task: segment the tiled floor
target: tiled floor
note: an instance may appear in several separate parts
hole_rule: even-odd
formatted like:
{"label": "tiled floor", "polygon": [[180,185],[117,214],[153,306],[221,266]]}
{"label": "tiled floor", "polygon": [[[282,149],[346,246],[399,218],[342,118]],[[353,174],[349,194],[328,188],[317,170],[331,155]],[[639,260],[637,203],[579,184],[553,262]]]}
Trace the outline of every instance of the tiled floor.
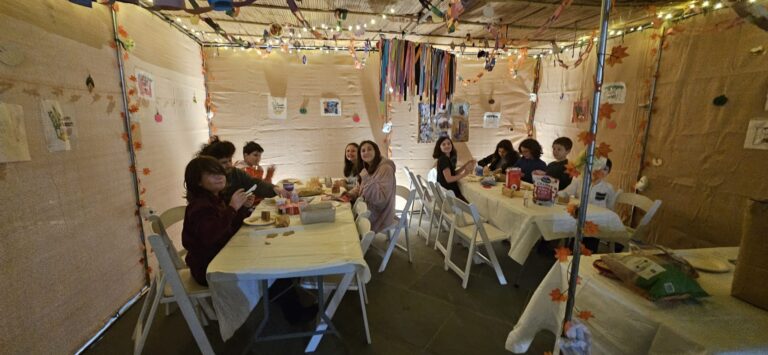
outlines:
{"label": "tiled floor", "polygon": [[[412,237],[413,263],[409,263],[405,253],[396,250],[385,272],[376,273],[381,257],[373,250],[365,256],[374,274],[367,287],[369,298],[367,310],[373,344],[366,345],[358,296],[353,290],[347,293],[333,320],[341,336],[325,335],[315,354],[510,354],[503,348],[507,335],[522,312],[530,294],[552,264],[553,258],[532,253],[519,281],[519,289],[513,286],[521,267],[505,255],[509,244],[496,244],[496,251],[509,284],[503,287],[499,284],[491,267],[483,264],[473,266],[472,273],[466,290],[461,287],[461,281],[455,273],[443,269],[442,255],[430,246],[426,248],[424,238]],[[215,351],[224,354],[302,354],[307,339],[296,339],[251,343],[250,337],[261,318],[261,309],[257,308],[243,327],[228,342],[223,342],[215,321],[205,329]],[[161,309],[152,327],[144,349],[144,354],[192,354],[200,352],[179,310],[166,317]],[[88,350],[86,354],[131,354],[132,348],[131,335],[142,304],[138,302],[106,332],[102,339]],[[528,353],[539,354],[552,350],[554,336],[548,332],[541,332],[536,338]],[[282,318],[279,307],[272,307],[277,311],[268,326],[270,332],[303,330],[289,326]],[[466,256],[467,248],[457,247],[455,260]],[[383,240],[377,240],[373,243],[383,248]]]}

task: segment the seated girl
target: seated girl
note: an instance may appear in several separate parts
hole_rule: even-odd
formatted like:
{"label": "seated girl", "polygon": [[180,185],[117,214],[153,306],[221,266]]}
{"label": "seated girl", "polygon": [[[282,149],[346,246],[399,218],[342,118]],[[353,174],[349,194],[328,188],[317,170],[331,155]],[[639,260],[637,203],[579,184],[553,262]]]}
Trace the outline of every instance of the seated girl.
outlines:
{"label": "seated girl", "polygon": [[519,154],[514,149],[510,140],[505,139],[499,142],[494,153],[480,160],[477,164],[484,168],[484,174],[487,175],[490,173],[504,172],[508,167],[512,167],[517,161],[519,158]]}
{"label": "seated girl", "polygon": [[191,160],[186,167],[185,176],[186,198],[188,203],[185,213],[182,234],[182,244],[188,252],[185,259],[192,276],[199,284],[207,286],[206,274],[207,266],[237,231],[241,227],[243,220],[250,215],[249,208],[253,205],[254,199],[253,195],[246,195],[243,189],[239,189],[233,193],[227,204],[221,195],[227,184],[225,168],[214,158],[207,156],[201,156]]}
{"label": "seated girl", "polygon": [[393,224],[395,216],[396,185],[395,174],[395,164],[390,160],[382,157],[379,147],[373,141],[363,141],[358,152],[358,158],[361,169],[360,174],[360,184],[344,194],[347,198],[353,199],[363,197],[371,213],[370,219],[372,230],[378,233]]}
{"label": "seated girl", "polygon": [[520,168],[523,175],[522,180],[529,183],[533,183],[532,176],[533,171],[538,170],[546,171],[547,165],[544,161],[540,159],[543,151],[541,145],[535,139],[529,138],[522,141],[519,146],[521,157],[513,166]]}
{"label": "seated girl", "polygon": [[251,177],[271,183],[276,169],[274,165],[270,165],[267,169],[266,176],[264,176],[264,169],[260,165],[260,163],[264,149],[258,143],[251,141],[246,143],[243,149],[243,160],[237,161],[234,166],[243,170]]}
{"label": "seated girl", "polygon": [[437,182],[444,188],[453,191],[456,197],[466,202],[468,202],[461,192],[458,185],[458,180],[470,174],[476,163],[476,160],[471,160],[462,165],[460,169],[456,170],[457,158],[457,153],[453,145],[452,140],[448,137],[442,137],[437,140],[433,153],[433,158],[437,160]]}
{"label": "seated girl", "polygon": [[353,142],[348,144],[345,148],[345,156],[343,173],[346,180],[347,186],[348,189],[352,189],[358,181],[360,174],[361,168],[359,163],[358,156],[359,145]]}

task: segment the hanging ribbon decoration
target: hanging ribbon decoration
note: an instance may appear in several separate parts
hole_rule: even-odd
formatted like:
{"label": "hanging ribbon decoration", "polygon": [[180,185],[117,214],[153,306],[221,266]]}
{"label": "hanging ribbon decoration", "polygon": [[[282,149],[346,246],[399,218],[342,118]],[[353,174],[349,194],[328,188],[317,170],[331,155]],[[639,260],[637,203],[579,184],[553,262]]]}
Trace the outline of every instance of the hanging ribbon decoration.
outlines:
{"label": "hanging ribbon decoration", "polygon": [[417,43],[398,39],[381,39],[378,44],[381,57],[380,84],[380,102],[385,102],[388,94],[396,96],[398,101],[408,100],[408,95],[419,96],[421,100],[427,100],[433,113],[437,107],[445,107],[451,99],[455,89],[455,78],[457,63],[455,56],[446,51],[435,48],[428,44]]}

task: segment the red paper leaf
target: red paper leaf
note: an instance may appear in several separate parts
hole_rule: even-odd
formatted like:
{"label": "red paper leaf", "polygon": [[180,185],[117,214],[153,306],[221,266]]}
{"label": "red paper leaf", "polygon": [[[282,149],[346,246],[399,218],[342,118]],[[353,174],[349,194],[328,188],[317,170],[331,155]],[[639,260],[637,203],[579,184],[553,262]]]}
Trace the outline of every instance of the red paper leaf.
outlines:
{"label": "red paper leaf", "polygon": [[580,243],[580,250],[582,255],[585,256],[591,256],[593,252],[582,243]]}
{"label": "red paper leaf", "polygon": [[596,224],[590,221],[585,221],[585,223],[583,229],[583,234],[586,236],[595,237],[599,235],[600,231],[599,226]]}
{"label": "red paper leaf", "polygon": [[600,105],[598,118],[611,119],[611,116],[615,111],[612,104],[608,103],[605,103]]}
{"label": "red paper leaf", "polygon": [[613,151],[612,150],[609,145],[602,141],[596,149],[596,155],[599,157],[605,157],[607,158],[609,153]]}
{"label": "red paper leaf", "polygon": [[565,302],[567,299],[567,294],[561,292],[559,288],[554,288],[550,293],[551,300],[554,302]]}
{"label": "red paper leaf", "polygon": [[555,249],[555,258],[560,262],[567,262],[568,258],[572,253],[570,249],[564,246],[561,246]]}
{"label": "red paper leaf", "polygon": [[584,131],[580,133],[579,133],[578,137],[579,141],[586,145],[589,145],[595,139],[595,135],[588,131]]}
{"label": "red paper leaf", "polygon": [[589,311],[580,311],[577,315],[577,317],[583,320],[587,321],[591,318],[594,318],[594,315]]}
{"label": "red paper leaf", "polygon": [[566,171],[569,176],[573,178],[579,177],[581,173],[580,172],[575,166],[572,162],[569,161],[566,166]]}
{"label": "red paper leaf", "polygon": [[622,63],[622,59],[630,55],[625,51],[629,48],[621,45],[613,47],[609,56],[606,60],[609,66],[613,67],[613,65]]}

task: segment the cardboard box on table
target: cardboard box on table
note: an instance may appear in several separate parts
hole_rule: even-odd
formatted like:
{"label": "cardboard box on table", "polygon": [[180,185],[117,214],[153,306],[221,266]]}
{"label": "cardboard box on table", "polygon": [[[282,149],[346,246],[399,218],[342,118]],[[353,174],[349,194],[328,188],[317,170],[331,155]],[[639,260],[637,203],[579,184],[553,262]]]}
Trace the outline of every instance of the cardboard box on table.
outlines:
{"label": "cardboard box on table", "polygon": [[732,295],[757,307],[768,310],[768,287],[764,286],[768,278],[768,243],[768,201],[758,201],[750,200],[745,214],[742,238],[732,286]]}

